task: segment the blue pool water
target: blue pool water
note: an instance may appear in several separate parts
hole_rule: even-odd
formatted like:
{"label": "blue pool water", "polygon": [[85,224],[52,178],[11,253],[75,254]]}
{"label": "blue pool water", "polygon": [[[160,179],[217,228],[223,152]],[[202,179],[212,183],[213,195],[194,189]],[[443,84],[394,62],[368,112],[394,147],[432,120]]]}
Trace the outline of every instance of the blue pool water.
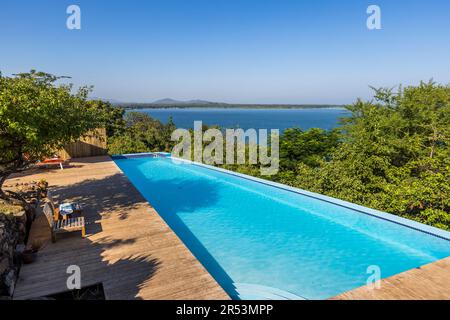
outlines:
{"label": "blue pool water", "polygon": [[232,175],[194,164],[174,163],[168,158],[131,158],[114,160],[131,181],[231,297],[243,299],[266,298],[291,298],[324,299],[366,284],[368,267],[374,265],[380,267],[382,278],[450,256],[450,241],[332,203]]}

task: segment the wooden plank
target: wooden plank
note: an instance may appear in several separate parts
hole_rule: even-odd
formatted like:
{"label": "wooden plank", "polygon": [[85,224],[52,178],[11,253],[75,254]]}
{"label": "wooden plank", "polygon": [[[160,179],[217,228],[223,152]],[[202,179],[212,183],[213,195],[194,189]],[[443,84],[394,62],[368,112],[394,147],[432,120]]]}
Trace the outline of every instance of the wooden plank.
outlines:
{"label": "wooden plank", "polygon": [[89,133],[84,137],[80,138],[78,141],[71,143],[67,145],[61,150],[57,152],[58,156],[65,160],[73,158],[90,157],[104,155],[107,153],[106,128],[99,128]]}
{"label": "wooden plank", "polygon": [[[229,297],[155,211],[138,192],[109,157],[96,157],[73,160],[71,167],[61,171],[37,171],[32,175],[23,175],[14,177],[5,184],[34,180],[45,179],[50,183],[56,201],[75,201],[84,204],[83,214],[85,218],[88,237],[82,239],[78,233],[68,233],[58,234],[57,243],[50,243],[50,233],[44,216],[38,217],[32,227],[30,238],[44,240],[44,248],[39,252],[37,262],[22,266],[13,299],[26,299],[58,293],[66,290],[67,266],[75,264],[80,266],[82,274],[82,284],[87,285],[102,282],[106,297],[113,299],[229,299]],[[79,219],[66,221],[66,228],[79,228],[84,223]]]}
{"label": "wooden plank", "polygon": [[395,299],[406,300],[450,300],[450,257],[420,267],[383,279],[379,283],[379,288],[375,287],[365,286],[349,291],[332,298],[334,300],[391,300]]}

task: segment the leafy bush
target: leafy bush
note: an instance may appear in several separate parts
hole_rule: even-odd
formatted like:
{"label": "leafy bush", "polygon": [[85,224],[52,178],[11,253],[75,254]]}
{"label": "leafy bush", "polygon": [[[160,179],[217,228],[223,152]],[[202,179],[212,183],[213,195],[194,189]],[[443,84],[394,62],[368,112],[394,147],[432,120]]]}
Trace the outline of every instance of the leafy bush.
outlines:
{"label": "leafy bush", "polygon": [[353,115],[346,120],[342,128],[341,143],[329,156],[330,160],[322,160],[319,166],[311,167],[303,162],[298,165],[296,177],[287,183],[300,187],[396,214],[445,229],[450,229],[450,86],[442,86],[431,82],[423,83],[416,87],[408,87],[395,94],[389,89],[380,89],[375,91],[375,99],[372,103],[359,101],[347,107]]}
{"label": "leafy bush", "polygon": [[5,196],[1,191],[1,186],[10,174],[27,168],[30,164],[49,156],[66,144],[75,140],[89,131],[103,125],[105,120],[104,115],[95,102],[85,100],[91,88],[85,87],[79,88],[77,92],[73,94],[71,85],[56,83],[63,77],[57,77],[46,73],[33,71],[29,73],[24,73],[11,77],[3,77],[0,73],[0,196]]}
{"label": "leafy bush", "polygon": [[108,139],[108,149],[110,154],[121,154],[141,152],[168,151],[172,149],[173,144],[170,139],[172,131],[176,129],[176,128],[171,119],[170,119],[166,125],[152,118],[146,114],[138,112],[130,112],[124,115],[124,125],[122,129],[118,130],[116,129],[119,133],[114,135]]}

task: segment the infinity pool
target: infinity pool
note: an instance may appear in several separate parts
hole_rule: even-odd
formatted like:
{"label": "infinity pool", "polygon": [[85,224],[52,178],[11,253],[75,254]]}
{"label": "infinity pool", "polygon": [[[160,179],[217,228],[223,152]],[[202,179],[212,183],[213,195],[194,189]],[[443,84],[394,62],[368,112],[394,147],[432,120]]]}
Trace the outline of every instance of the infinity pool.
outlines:
{"label": "infinity pool", "polygon": [[174,162],[170,158],[130,157],[114,157],[116,163],[141,193],[231,297],[237,299],[324,299],[366,284],[368,278],[373,270],[380,270],[383,278],[450,256],[450,233],[386,214],[301,190],[275,185],[266,184],[249,177],[236,175],[197,164]]}

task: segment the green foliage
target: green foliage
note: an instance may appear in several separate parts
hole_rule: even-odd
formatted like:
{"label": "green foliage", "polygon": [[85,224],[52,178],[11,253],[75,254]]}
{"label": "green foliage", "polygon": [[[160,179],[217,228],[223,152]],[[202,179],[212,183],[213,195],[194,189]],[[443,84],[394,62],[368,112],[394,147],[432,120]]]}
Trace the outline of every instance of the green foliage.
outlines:
{"label": "green foliage", "polygon": [[99,100],[94,102],[96,102],[97,106],[103,113],[105,117],[105,121],[104,125],[106,130],[107,137],[111,137],[116,135],[120,135],[125,133],[125,129],[126,125],[124,117],[126,111],[122,108],[113,106],[110,102],[107,102]]}
{"label": "green foliage", "polygon": [[146,114],[138,112],[130,112],[125,115],[124,119],[125,123],[123,128],[119,130],[119,132],[108,139],[108,149],[110,154],[120,154],[140,152],[169,151],[172,149],[173,143],[170,138],[171,134],[176,128],[171,118],[165,125],[159,121],[152,118]]}
{"label": "green foliage", "polygon": [[33,71],[29,73],[24,73],[11,77],[0,76],[0,186],[9,174],[25,168],[31,163],[49,156],[62,146],[77,139],[90,130],[96,128],[104,122],[104,116],[95,102],[86,101],[86,97],[90,91],[90,87],[80,87],[76,93],[72,93],[72,86],[64,84],[59,85],[55,84],[63,77],[57,77],[46,73]]}
{"label": "green foliage", "polygon": [[298,165],[296,179],[284,182],[293,185],[410,218],[445,229],[450,229],[450,87],[428,83],[422,83],[416,87],[408,87],[396,94],[392,90],[382,89],[376,90],[374,103],[358,101],[347,108],[353,113],[343,126],[342,143],[330,155],[330,161],[323,160],[318,167],[312,167],[303,162]]}
{"label": "green foliage", "polygon": [[294,170],[299,162],[301,162],[309,166],[314,167],[318,165],[320,161],[327,157],[334,148],[336,148],[339,142],[339,134],[337,130],[326,131],[322,129],[315,128],[305,131],[298,128],[291,128],[293,129],[288,129],[280,136],[280,162],[281,170]]}
{"label": "green foliage", "polygon": [[143,141],[135,139],[135,138],[132,134],[127,132],[127,133],[120,135],[115,136],[108,138],[108,150],[110,154],[122,154],[135,153],[148,152],[149,150]]}

